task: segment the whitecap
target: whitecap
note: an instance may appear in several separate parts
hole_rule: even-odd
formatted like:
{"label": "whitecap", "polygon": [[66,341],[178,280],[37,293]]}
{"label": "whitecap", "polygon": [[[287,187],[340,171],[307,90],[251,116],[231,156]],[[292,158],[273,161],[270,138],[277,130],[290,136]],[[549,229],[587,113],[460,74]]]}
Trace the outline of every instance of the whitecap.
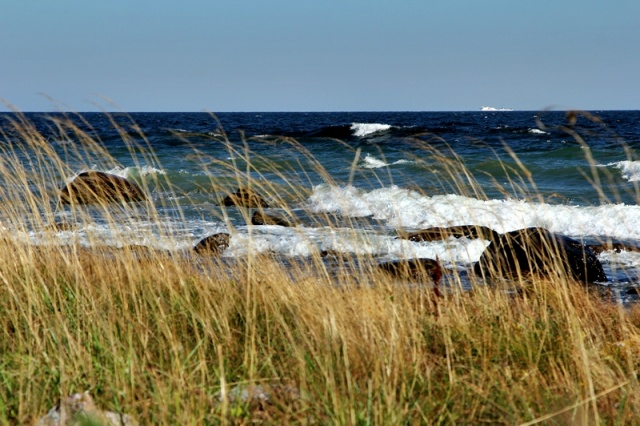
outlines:
{"label": "whitecap", "polygon": [[618,168],[621,172],[622,178],[630,182],[640,181],[640,161],[634,161],[627,160],[608,164],[605,166],[610,166]]}
{"label": "whitecap", "polygon": [[546,134],[548,133],[544,131],[539,129],[534,128],[530,128],[528,131],[529,133],[534,134],[538,134],[543,135],[541,134]]}
{"label": "whitecap", "polygon": [[117,175],[124,178],[138,177],[139,176],[141,177],[153,175],[165,175],[167,171],[146,165],[139,167],[135,166],[125,167],[124,168],[119,166],[105,172],[107,173]]}
{"label": "whitecap", "polygon": [[478,260],[488,243],[482,240],[472,240],[464,238],[430,242],[414,242],[362,229],[344,228],[308,228],[300,226],[296,228],[288,228],[273,226],[263,226],[249,230],[241,228],[237,229],[239,232],[233,236],[228,249],[224,252],[223,257],[245,257],[250,253],[275,253],[288,257],[308,256],[317,255],[320,251],[325,250],[364,256],[370,255],[389,260],[412,258],[439,258],[443,264],[456,266],[469,264]]}
{"label": "whitecap", "polygon": [[375,133],[384,131],[389,130],[392,126],[387,124],[373,123],[352,123],[351,128],[354,136],[359,137],[364,137]]}
{"label": "whitecap", "polygon": [[500,232],[505,232],[530,227],[543,227],[555,232],[570,236],[578,237],[589,236],[593,237],[604,236],[621,239],[640,239],[640,229],[636,225],[640,220],[640,205],[611,204],[596,206],[574,206],[527,202],[523,200],[484,200],[452,194],[429,196],[395,186],[368,191],[363,191],[352,186],[338,187],[326,185],[320,185],[315,187],[309,201],[310,208],[317,213],[326,212],[353,217],[370,216],[387,226],[399,229],[419,229],[473,224],[486,226]]}
{"label": "whitecap", "polygon": [[362,160],[361,168],[373,169],[385,167],[393,165],[403,164],[410,163],[410,161],[401,159],[396,161],[392,163],[387,163],[369,154]]}

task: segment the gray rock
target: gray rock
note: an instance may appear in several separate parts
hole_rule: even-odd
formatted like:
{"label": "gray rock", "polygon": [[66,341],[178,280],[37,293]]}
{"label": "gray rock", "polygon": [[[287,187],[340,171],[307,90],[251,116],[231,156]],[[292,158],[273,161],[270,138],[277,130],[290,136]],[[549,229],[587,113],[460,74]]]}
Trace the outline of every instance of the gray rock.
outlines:
{"label": "gray rock", "polygon": [[90,422],[108,426],[137,426],[138,424],[130,415],[107,411],[103,411],[98,409],[89,394],[85,392],[81,394],[77,393],[61,399],[59,405],[54,407],[44,416],[36,422],[35,426],[76,426]]}

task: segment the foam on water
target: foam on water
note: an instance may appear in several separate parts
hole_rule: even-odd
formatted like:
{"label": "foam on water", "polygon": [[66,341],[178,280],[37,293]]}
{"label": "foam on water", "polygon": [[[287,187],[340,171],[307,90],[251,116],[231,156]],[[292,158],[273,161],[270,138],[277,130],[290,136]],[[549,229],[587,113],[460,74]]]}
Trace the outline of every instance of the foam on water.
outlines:
{"label": "foam on water", "polygon": [[379,132],[389,130],[392,126],[387,124],[373,123],[352,123],[351,128],[354,136],[359,137],[363,137]]}
{"label": "foam on water", "polygon": [[408,160],[398,160],[392,163],[387,163],[369,154],[367,154],[365,158],[363,158],[361,167],[369,169],[381,168],[393,165],[404,164],[411,162]]}
{"label": "foam on water", "polygon": [[617,204],[597,206],[576,206],[535,203],[519,200],[480,200],[473,198],[455,195],[440,195],[429,197],[413,191],[394,186],[370,191],[363,191],[351,186],[339,187],[324,185],[315,186],[309,201],[310,208],[316,212],[327,212],[353,217],[371,216],[393,228],[412,228],[421,229],[431,227],[475,224],[489,227],[499,232],[506,232],[533,226],[544,227],[554,232],[577,237],[588,236],[592,237],[605,236],[621,239],[640,239],[640,230],[636,225],[640,220],[640,206]]}
{"label": "foam on water", "polygon": [[633,182],[640,181],[640,161],[632,161],[627,160],[608,164],[606,166],[614,167],[620,170],[623,178],[629,182]]}
{"label": "foam on water", "polygon": [[91,169],[83,169],[75,175],[69,176],[64,179],[67,184],[73,181],[78,174],[89,171],[99,171],[110,174],[119,176],[126,179],[142,177],[153,175],[165,175],[167,171],[146,165],[139,167],[135,166],[131,167],[122,167],[118,166],[107,170],[100,170],[98,166],[94,165]]}
{"label": "foam on water", "polygon": [[106,171],[106,173],[117,175],[124,178],[141,177],[153,175],[165,175],[167,171],[146,165],[139,167],[116,167],[110,170]]}
{"label": "foam on water", "polygon": [[464,265],[477,261],[488,243],[481,240],[471,240],[464,238],[433,242],[416,242],[400,239],[392,235],[381,234],[368,230],[300,227],[288,228],[277,226],[262,226],[249,231],[245,228],[231,238],[229,248],[223,253],[224,257],[244,257],[249,253],[275,253],[292,257],[303,257],[315,255],[324,250],[359,255],[371,255],[384,259],[417,258],[438,258],[446,265]]}
{"label": "foam on water", "polygon": [[600,262],[608,268],[610,277],[614,277],[619,281],[637,281],[640,268],[640,253],[633,253],[625,251],[618,253],[611,251],[605,251],[599,255]]}

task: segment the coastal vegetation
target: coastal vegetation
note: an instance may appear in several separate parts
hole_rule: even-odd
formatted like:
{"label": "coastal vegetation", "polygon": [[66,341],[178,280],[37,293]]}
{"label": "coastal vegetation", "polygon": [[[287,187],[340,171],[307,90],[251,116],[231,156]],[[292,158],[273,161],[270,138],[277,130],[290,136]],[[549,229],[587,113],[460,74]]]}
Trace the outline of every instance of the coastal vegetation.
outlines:
{"label": "coastal vegetation", "polygon": [[[308,257],[290,258],[251,249],[240,259],[220,255],[237,234],[230,224],[228,236],[217,235],[212,250],[165,250],[144,242],[172,239],[172,230],[157,210],[159,199],[145,195],[134,199],[91,199],[92,203],[74,202],[68,191],[61,193],[64,181],[80,172],[69,165],[111,158],[105,144],[68,120],[51,120],[65,144],[62,153],[20,114],[1,132],[0,187],[2,210],[0,261],[0,424],[33,424],[66,396],[87,391],[104,410],[128,414],[140,424],[478,424],[632,424],[640,422],[640,306],[616,303],[603,286],[579,282],[559,268],[551,273],[487,279],[470,271],[448,269],[434,292],[434,276],[426,269],[409,277],[392,276],[380,268],[374,255],[317,252]],[[279,213],[293,225],[292,201],[306,197],[309,188],[273,165],[282,178],[278,183],[263,180],[251,165],[264,160],[245,146],[228,145],[229,151],[243,162],[222,162],[199,154],[203,171],[214,175],[207,190],[219,203],[215,213],[224,221],[232,208],[241,211],[249,225],[257,211],[263,224],[272,219],[262,216],[263,200],[239,188],[250,188],[278,205]],[[483,192],[466,171],[463,162],[441,157],[450,174],[441,181],[446,190],[482,198]],[[145,164],[157,164],[152,147],[133,128],[120,131],[133,160]],[[140,244],[117,240],[118,230],[132,217],[141,215],[156,219],[157,226],[140,234]],[[303,216],[319,226],[362,227],[346,219],[308,212]],[[171,190],[173,183],[160,177],[138,183],[145,194]],[[331,184],[331,176],[294,141],[286,141],[301,150],[301,166],[312,167]],[[525,167],[508,171],[511,187],[530,187]],[[101,234],[90,232],[96,219],[108,224],[116,235],[106,244]],[[74,231],[82,230],[90,244],[80,243]],[[251,207],[240,206],[242,198],[253,201]],[[549,267],[559,266],[558,259],[548,259]]]}

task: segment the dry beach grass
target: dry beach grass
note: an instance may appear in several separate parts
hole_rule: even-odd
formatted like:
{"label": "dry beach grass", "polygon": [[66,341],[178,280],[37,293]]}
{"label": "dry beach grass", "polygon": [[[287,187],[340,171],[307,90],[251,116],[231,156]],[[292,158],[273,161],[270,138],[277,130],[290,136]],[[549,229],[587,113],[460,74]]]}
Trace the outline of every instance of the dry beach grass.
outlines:
{"label": "dry beach grass", "polygon": [[[96,237],[87,248],[72,240],[61,246],[54,232],[42,231],[43,242],[35,245],[16,236],[34,229],[46,230],[53,221],[60,182],[53,176],[71,176],[76,173],[26,121],[17,120],[11,134],[20,134],[21,143],[3,143],[0,164],[1,195],[4,220],[0,248],[0,424],[32,424],[64,396],[87,390],[101,408],[128,413],[141,424],[430,424],[631,424],[640,423],[640,306],[624,307],[604,299],[600,293],[564,277],[528,277],[487,286],[472,277],[473,291],[462,291],[454,272],[442,297],[436,297],[428,278],[418,285],[394,279],[372,267],[377,261],[366,256],[345,260],[337,273],[328,269],[320,254],[304,259],[283,259],[256,252],[235,260],[193,254],[149,251],[123,243],[121,248],[106,245]],[[232,186],[252,186],[287,206],[287,200],[304,196],[305,189],[294,181],[288,188],[255,181],[249,166],[243,170],[203,159],[203,170],[226,166]],[[77,158],[110,157],[102,145],[66,120],[51,123],[81,143],[68,145],[67,156]],[[482,196],[459,163],[451,162],[452,187]],[[98,206],[116,230],[130,211],[127,204]],[[83,206],[71,205],[73,226],[90,226],[92,219]],[[131,145],[132,156],[154,162],[152,149]],[[150,218],[157,214],[153,200],[141,202]],[[235,156],[258,161],[250,152],[239,150]],[[153,184],[170,188],[171,182],[158,181]]]}

